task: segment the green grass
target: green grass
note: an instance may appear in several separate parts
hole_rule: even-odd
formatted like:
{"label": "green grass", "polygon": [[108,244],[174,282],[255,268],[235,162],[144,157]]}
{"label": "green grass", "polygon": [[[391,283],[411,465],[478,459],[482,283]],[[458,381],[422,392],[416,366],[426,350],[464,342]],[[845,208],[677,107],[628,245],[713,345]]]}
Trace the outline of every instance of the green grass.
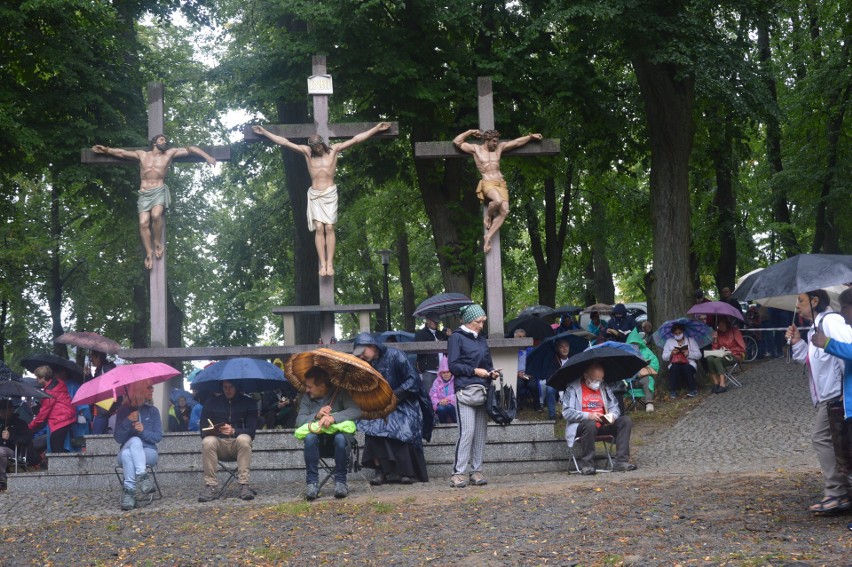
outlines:
{"label": "green grass", "polygon": [[383,502],[371,502],[371,506],[374,512],[378,514],[386,514],[390,513],[395,510],[395,506],[393,503]]}
{"label": "green grass", "polygon": [[277,513],[284,515],[291,515],[293,516],[308,513],[311,509],[311,505],[306,502],[283,502],[276,505],[271,509]]}
{"label": "green grass", "polygon": [[281,550],[272,548],[263,547],[259,548],[254,548],[249,552],[272,563],[280,563],[288,560],[292,558],[294,554],[292,550]]}

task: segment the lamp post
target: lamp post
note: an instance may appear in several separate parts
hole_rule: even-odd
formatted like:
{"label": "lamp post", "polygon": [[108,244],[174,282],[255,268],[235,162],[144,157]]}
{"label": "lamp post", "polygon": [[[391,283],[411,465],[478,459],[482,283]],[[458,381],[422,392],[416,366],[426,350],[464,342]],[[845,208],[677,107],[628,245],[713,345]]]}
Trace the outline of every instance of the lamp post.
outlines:
{"label": "lamp post", "polygon": [[390,257],[393,251],[386,249],[377,251],[381,258],[381,262],[384,268],[384,294],[386,326],[386,330],[391,330],[391,319],[389,293],[389,275],[388,273]]}

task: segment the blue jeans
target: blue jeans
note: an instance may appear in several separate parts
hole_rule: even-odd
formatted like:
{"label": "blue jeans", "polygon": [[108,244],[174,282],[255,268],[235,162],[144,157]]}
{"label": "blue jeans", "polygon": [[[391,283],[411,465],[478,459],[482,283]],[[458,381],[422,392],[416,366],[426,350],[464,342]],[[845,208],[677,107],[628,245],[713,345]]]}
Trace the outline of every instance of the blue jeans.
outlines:
{"label": "blue jeans", "polygon": [[545,403],[546,403],[548,419],[556,419],[556,415],[555,404],[558,397],[558,391],[551,386],[545,384]]}
{"label": "blue jeans", "polygon": [[345,483],[347,477],[348,455],[348,446],[346,434],[340,433],[334,434],[333,439],[328,434],[319,434],[309,433],[304,441],[304,457],[306,468],[306,484],[319,484],[318,470],[320,457],[320,449],[322,444],[328,443],[330,438],[333,443],[335,465],[334,478],[335,483]]}
{"label": "blue jeans", "polygon": [[439,423],[456,423],[456,410],[453,404],[442,405],[438,405],[435,411],[436,416],[438,419]]}
{"label": "blue jeans", "polygon": [[133,436],[122,447],[117,457],[117,462],[123,468],[124,480],[124,487],[129,490],[135,490],[136,484],[136,477],[145,473],[146,465],[154,467],[158,461],[158,454],[155,449],[148,447],[144,447],[140,438]]}

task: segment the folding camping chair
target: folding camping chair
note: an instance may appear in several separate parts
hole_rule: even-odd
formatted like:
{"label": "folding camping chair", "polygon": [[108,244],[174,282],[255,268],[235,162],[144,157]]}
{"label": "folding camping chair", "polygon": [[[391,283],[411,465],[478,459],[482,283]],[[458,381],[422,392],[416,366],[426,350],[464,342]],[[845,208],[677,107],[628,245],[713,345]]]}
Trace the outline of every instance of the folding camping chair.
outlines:
{"label": "folding camping chair", "polygon": [[[613,448],[615,443],[613,435],[597,435],[595,438],[595,444],[601,443],[605,452],[602,454],[596,453],[594,459],[596,460],[605,458],[607,463],[607,469],[595,469],[599,472],[612,472],[614,465],[612,454]],[[569,473],[581,473],[581,470],[575,454],[576,440],[575,441],[575,445],[571,449],[571,457],[574,469],[573,471],[569,471]]]}
{"label": "folding camping chair", "polygon": [[[146,465],[146,473],[150,475],[154,481],[155,491],[147,495],[143,495],[143,498],[148,497],[148,504],[152,503],[155,499],[162,499],[162,495],[154,468],[150,465]],[[119,486],[123,488],[124,477],[122,465],[115,465],[114,470],[119,483]]]}
{"label": "folding camping chair", "polygon": [[[632,411],[638,406],[645,408],[648,403],[653,403],[653,400],[646,400],[645,398],[644,389],[635,381],[638,380],[634,377],[623,381],[626,388],[626,396],[625,411]],[[654,376],[649,376],[649,388],[653,395],[655,388],[655,383]]]}
{"label": "folding camping chair", "polygon": [[[319,484],[319,490],[334,476],[335,468],[334,454],[333,435],[322,435],[320,442],[320,459],[319,463],[325,473],[324,477]],[[347,473],[353,473],[360,472],[361,468],[360,453],[360,446],[357,440],[354,436],[349,436],[349,456],[347,468]]]}
{"label": "folding camping chair", "polygon": [[[227,477],[225,481],[221,486],[218,493],[217,498],[221,498],[227,489],[237,478],[238,469],[236,463],[236,459],[231,460],[223,459],[217,459],[218,467],[217,473],[224,472]],[[249,488],[254,495],[258,495],[254,489]],[[229,463],[232,466],[228,466]]]}
{"label": "folding camping chair", "polygon": [[735,361],[734,364],[729,367],[726,366],[724,375],[728,383],[737,387],[742,387],[742,383],[734,376],[734,373],[741,373],[743,370],[740,361]]}

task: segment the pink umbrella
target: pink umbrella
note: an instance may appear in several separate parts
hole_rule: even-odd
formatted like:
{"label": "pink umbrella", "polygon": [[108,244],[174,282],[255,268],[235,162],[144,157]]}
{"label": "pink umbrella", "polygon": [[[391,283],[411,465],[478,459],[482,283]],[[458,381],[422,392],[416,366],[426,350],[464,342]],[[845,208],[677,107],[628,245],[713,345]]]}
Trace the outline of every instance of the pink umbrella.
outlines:
{"label": "pink umbrella", "polygon": [[78,347],[103,352],[109,354],[117,354],[120,347],[119,343],[93,332],[79,331],[81,332],[68,332],[54,339],[54,343],[67,344]]}
{"label": "pink umbrella", "polygon": [[120,395],[125,393],[123,389],[135,382],[148,379],[153,384],[161,383],[181,374],[179,371],[166,364],[157,362],[144,362],[146,363],[132,364],[119,366],[84,384],[79,388],[72,401],[72,405],[90,404],[112,398],[116,399]]}
{"label": "pink umbrella", "polygon": [[735,317],[741,321],[745,321],[742,312],[731,305],[727,303],[719,301],[710,301],[693,305],[687,312],[687,314],[694,315],[706,315]]}

